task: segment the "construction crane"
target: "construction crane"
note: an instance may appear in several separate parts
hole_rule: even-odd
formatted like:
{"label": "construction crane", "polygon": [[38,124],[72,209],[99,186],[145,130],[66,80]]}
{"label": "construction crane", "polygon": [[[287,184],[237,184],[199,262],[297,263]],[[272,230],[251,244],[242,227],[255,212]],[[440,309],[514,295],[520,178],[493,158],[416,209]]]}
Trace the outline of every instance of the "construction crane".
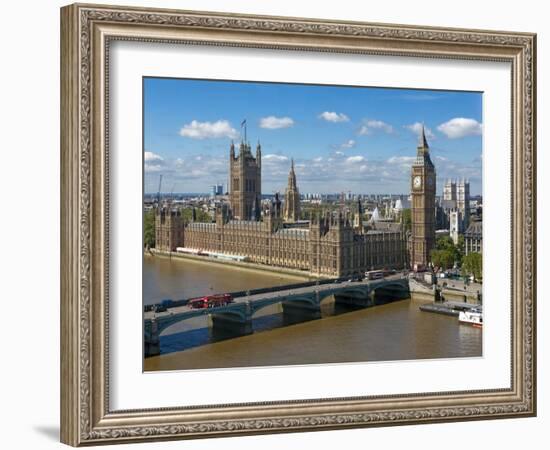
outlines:
{"label": "construction crane", "polygon": [[160,207],[161,193],[162,179],[163,175],[161,173],[159,179],[159,184],[157,196],[157,206]]}
{"label": "construction crane", "polygon": [[173,199],[173,195],[175,187],[175,183],[174,183],[170,192],[169,201],[170,205],[172,203]]}

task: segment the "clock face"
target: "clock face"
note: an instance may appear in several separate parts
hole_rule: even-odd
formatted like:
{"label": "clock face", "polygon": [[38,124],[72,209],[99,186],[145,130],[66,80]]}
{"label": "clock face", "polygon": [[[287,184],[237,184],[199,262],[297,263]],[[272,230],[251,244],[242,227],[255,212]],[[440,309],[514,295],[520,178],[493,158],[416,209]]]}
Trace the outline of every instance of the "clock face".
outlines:
{"label": "clock face", "polygon": [[420,176],[415,176],[413,180],[413,186],[416,188],[420,188],[422,183],[422,180]]}

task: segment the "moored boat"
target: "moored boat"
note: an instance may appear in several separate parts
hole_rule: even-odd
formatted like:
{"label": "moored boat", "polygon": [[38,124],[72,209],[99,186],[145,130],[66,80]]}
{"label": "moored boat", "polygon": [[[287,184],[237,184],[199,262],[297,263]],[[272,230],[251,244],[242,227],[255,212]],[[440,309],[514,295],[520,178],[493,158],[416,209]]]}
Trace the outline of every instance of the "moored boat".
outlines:
{"label": "moored boat", "polygon": [[481,309],[472,309],[465,311],[461,311],[458,318],[459,322],[471,325],[475,327],[481,328],[483,325],[483,317]]}

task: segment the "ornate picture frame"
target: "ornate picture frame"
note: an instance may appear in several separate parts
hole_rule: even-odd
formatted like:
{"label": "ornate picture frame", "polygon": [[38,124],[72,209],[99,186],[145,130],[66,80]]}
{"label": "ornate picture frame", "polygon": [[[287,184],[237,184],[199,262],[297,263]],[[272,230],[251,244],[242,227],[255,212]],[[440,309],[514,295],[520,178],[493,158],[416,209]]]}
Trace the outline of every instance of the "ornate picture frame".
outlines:
{"label": "ornate picture frame", "polygon": [[[75,4],[61,8],[61,441],[72,446],[285,432],[308,431],[359,427],[534,416],[536,412],[536,40],[535,34],[291,18]],[[507,389],[497,389],[360,397],[282,401],[119,411],[110,408],[109,363],[109,215],[109,112],[106,106],[109,93],[108,67],[110,44],[116,40],[240,47],[468,60],[473,61],[503,61],[511,64],[512,132],[512,213],[511,386]]]}

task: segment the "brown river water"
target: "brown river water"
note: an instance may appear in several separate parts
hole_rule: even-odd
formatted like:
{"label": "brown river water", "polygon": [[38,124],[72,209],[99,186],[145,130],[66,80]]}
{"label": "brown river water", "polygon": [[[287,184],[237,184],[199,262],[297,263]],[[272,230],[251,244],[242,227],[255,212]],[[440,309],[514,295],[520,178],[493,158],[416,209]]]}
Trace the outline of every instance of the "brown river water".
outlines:
{"label": "brown river water", "polygon": [[[333,297],[322,302],[322,318],[289,324],[278,306],[263,309],[253,320],[254,334],[228,338],[213,335],[205,317],[180,322],[167,329],[161,336],[161,355],[144,359],[145,371],[242,367],[419,359],[466,357],[482,357],[482,330],[458,323],[457,318],[419,311],[418,307],[421,303],[415,300],[407,299],[363,309],[351,309],[334,305]],[[156,303],[164,299],[179,299],[224,292],[228,292],[301,282],[308,279],[279,273],[238,268],[233,266],[194,261],[186,259],[145,256],[143,270],[144,304]]]}

